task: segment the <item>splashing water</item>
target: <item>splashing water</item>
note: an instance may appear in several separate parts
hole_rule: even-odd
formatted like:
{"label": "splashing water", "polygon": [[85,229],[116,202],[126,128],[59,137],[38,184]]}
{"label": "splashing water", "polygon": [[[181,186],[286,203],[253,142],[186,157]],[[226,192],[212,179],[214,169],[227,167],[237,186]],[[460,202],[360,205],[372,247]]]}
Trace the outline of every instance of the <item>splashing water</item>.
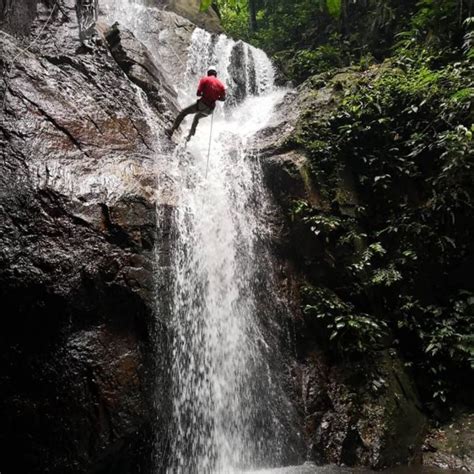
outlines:
{"label": "splashing water", "polygon": [[[266,249],[267,225],[264,219],[268,209],[258,158],[248,154],[254,133],[269,123],[275,105],[286,92],[274,87],[274,70],[265,53],[242,42],[235,42],[223,35],[216,36],[197,28],[193,31],[179,102],[183,107],[195,101],[198,81],[210,64],[216,65],[219,77],[227,86],[227,103],[217,105],[213,120],[209,117],[201,120],[196,133],[186,149],[179,144],[174,154],[167,158],[167,173],[173,180],[174,205],[170,236],[170,261],[156,268],[170,267],[164,288],[170,294],[157,297],[169,301],[166,315],[172,336],[172,420],[167,472],[189,474],[231,473],[281,465],[286,431],[285,424],[291,417],[291,407],[274,375],[275,354],[278,350],[271,327],[280,308],[274,288],[270,259]],[[117,19],[146,43],[149,28],[143,6],[125,0],[103,2],[109,19]],[[192,116],[185,120],[175,137],[182,142],[192,120]]]}
{"label": "splashing water", "polygon": [[[204,75],[209,64],[217,63],[219,76],[228,86],[229,102],[241,104],[236,108],[222,107],[216,111],[212,129],[209,171],[206,177],[211,118],[202,119],[196,135],[189,144],[187,154],[178,147],[174,170],[177,181],[178,203],[175,213],[173,315],[174,333],[173,357],[174,409],[175,431],[172,438],[173,457],[169,472],[228,473],[274,462],[278,459],[280,425],[271,408],[278,389],[273,382],[267,362],[270,349],[260,326],[267,309],[261,297],[273,298],[268,258],[262,249],[263,219],[266,202],[257,159],[246,154],[248,142],[256,131],[267,124],[275,104],[284,93],[273,88],[273,68],[267,57],[261,52],[241,43],[235,43],[222,35],[215,41],[209,33],[196,28],[189,52],[186,87],[180,94],[183,105],[191,101],[200,76]],[[237,71],[240,77],[235,81],[236,63],[246,67]],[[252,76],[255,86],[249,86]],[[231,62],[235,54],[242,54]]]}

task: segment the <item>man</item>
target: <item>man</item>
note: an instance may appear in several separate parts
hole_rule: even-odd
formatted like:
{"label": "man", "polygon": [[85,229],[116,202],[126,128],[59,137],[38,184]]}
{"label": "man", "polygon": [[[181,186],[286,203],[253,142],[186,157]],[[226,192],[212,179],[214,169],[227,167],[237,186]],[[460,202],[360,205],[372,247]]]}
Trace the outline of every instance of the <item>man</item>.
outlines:
{"label": "man", "polygon": [[170,138],[186,116],[190,114],[195,114],[191,129],[186,140],[188,142],[195,133],[198,123],[201,118],[211,115],[214,111],[217,100],[221,101],[225,101],[225,88],[222,82],[217,77],[217,72],[216,67],[212,66],[208,68],[207,77],[204,77],[200,80],[197,92],[197,96],[201,97],[197,102],[186,108],[181,111],[176,118],[172,127],[166,130],[166,134]]}

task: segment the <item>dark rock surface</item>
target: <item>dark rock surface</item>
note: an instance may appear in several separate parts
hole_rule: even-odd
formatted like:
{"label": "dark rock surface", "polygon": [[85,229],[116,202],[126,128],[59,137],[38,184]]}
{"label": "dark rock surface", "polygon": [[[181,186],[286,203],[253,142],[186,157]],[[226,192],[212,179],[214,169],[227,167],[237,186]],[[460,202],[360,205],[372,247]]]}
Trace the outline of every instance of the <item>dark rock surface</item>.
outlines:
{"label": "dark rock surface", "polygon": [[17,33],[28,32],[32,24],[36,17],[36,9],[38,0],[27,0],[20,2],[17,0],[0,0],[0,29],[4,31]]}
{"label": "dark rock surface", "polygon": [[455,469],[466,472],[474,472],[474,414],[468,412],[462,413],[458,413],[454,415],[453,419],[439,427],[433,427],[428,434],[423,447],[424,454],[423,457],[425,465],[446,469]]}
{"label": "dark rock surface", "polygon": [[[306,433],[310,441],[311,458],[321,464],[333,464],[353,466],[368,466],[378,469],[403,463],[421,463],[420,447],[424,437],[424,416],[419,409],[416,391],[412,382],[407,376],[395,354],[380,353],[370,369],[371,377],[367,366],[361,363],[332,364],[321,352],[311,352],[306,355],[304,361],[296,370],[298,384],[302,389],[301,395],[306,416]],[[374,368],[377,376],[373,376]]]}
{"label": "dark rock surface", "polygon": [[[96,14],[93,3],[68,1],[38,3],[35,17],[36,2],[23,1],[1,5],[0,64],[3,74],[0,86],[1,119],[0,124],[0,291],[4,306],[0,339],[0,417],[1,473],[119,473],[146,472],[152,460],[156,421],[165,433],[168,401],[165,365],[166,327],[154,318],[155,295],[153,270],[156,241],[156,207],[170,205],[156,190],[156,179],[166,180],[166,176],[157,170],[158,139],[169,118],[148,108],[142,97],[142,89],[156,111],[173,110],[176,95],[163,81],[163,75],[143,45],[130,33],[116,27],[112,54],[96,29],[86,25]],[[83,6],[91,17],[80,16]]]}

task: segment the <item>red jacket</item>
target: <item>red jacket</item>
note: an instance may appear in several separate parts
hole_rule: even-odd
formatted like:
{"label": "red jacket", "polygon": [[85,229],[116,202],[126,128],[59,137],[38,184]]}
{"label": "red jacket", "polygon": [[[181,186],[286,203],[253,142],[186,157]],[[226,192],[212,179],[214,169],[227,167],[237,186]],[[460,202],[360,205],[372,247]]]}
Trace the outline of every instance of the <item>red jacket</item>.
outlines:
{"label": "red jacket", "polygon": [[225,88],[222,82],[213,75],[204,77],[200,80],[197,92],[197,95],[202,97],[201,101],[213,110],[215,108],[215,104],[217,100],[225,101]]}

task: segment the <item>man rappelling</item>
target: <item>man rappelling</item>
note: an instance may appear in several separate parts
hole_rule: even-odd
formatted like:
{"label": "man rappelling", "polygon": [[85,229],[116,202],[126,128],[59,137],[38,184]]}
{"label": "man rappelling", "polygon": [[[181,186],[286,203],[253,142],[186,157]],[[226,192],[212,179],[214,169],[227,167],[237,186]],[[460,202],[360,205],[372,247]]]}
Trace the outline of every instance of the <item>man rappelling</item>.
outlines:
{"label": "man rappelling", "polygon": [[188,142],[195,133],[198,123],[202,118],[212,114],[215,108],[217,100],[221,101],[225,101],[225,86],[217,77],[217,72],[216,67],[212,66],[208,68],[207,75],[200,80],[198,87],[197,94],[200,98],[197,102],[182,110],[176,118],[172,127],[166,130],[167,137],[171,138],[174,132],[179,126],[185,117],[190,114],[195,114],[193,122],[186,140]]}

